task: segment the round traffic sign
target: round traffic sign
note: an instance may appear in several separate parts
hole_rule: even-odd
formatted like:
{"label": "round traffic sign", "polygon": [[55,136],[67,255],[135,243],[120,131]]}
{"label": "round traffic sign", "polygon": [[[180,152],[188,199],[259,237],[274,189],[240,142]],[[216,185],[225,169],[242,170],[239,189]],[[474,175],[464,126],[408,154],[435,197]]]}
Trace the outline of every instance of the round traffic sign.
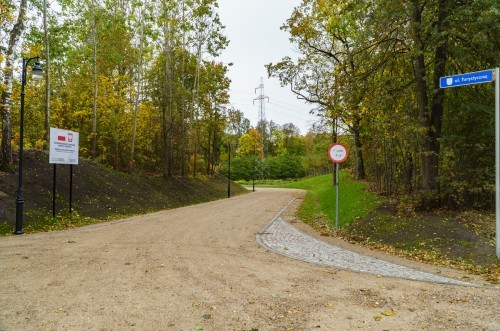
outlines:
{"label": "round traffic sign", "polygon": [[345,162],[348,156],[348,151],[346,146],[340,143],[335,143],[330,146],[328,150],[328,155],[331,161],[335,163],[340,163]]}

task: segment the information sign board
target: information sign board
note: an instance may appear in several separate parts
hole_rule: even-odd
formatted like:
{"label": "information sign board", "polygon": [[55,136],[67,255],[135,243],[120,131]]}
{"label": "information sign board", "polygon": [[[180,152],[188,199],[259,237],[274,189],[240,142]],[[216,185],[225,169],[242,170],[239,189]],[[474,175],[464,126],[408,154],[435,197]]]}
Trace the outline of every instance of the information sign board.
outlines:
{"label": "information sign board", "polygon": [[76,165],[78,164],[79,150],[79,133],[77,132],[55,128],[50,128],[50,140],[49,163],[54,164],[71,164]]}

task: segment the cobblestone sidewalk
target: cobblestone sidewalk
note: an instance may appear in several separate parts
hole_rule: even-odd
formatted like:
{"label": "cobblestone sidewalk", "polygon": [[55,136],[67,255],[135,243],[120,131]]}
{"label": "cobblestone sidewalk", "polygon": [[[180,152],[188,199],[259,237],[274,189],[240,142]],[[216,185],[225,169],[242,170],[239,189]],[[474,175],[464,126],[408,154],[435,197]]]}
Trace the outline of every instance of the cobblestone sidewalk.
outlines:
{"label": "cobblestone sidewalk", "polygon": [[378,259],[358,254],[342,248],[325,243],[296,229],[281,217],[287,206],[278,214],[256,235],[256,239],[259,244],[270,251],[295,259],[325,266],[351,270],[359,272],[383,276],[395,277],[413,280],[468,286],[476,286],[476,285],[466,282],[437,275],[413,269]]}

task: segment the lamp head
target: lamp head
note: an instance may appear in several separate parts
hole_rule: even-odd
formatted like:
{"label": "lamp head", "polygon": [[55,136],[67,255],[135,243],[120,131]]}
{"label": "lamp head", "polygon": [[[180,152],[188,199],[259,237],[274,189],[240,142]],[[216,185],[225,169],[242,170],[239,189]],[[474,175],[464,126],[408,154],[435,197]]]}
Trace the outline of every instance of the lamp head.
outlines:
{"label": "lamp head", "polygon": [[40,81],[44,76],[45,75],[43,70],[40,66],[40,63],[38,59],[37,59],[34,66],[31,71],[32,78],[37,81]]}

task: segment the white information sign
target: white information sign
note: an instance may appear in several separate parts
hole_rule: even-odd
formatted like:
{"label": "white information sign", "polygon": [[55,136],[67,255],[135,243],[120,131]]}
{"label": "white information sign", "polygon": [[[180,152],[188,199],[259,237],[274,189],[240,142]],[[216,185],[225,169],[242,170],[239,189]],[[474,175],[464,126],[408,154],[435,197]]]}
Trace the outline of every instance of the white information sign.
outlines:
{"label": "white information sign", "polygon": [[50,128],[50,142],[49,163],[54,164],[71,164],[76,165],[78,164],[79,150],[79,133],[77,132],[55,128]]}

